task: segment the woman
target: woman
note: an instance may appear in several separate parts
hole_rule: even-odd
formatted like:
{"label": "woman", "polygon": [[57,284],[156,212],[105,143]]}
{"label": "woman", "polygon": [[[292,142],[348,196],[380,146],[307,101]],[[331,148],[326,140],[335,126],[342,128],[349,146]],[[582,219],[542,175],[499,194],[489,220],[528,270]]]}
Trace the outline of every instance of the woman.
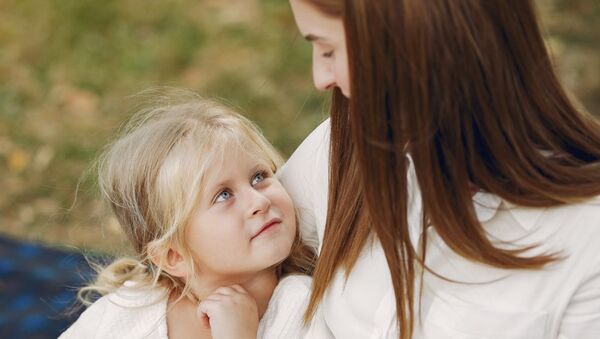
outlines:
{"label": "woman", "polygon": [[540,33],[532,1],[482,0],[289,0],[301,35],[313,44],[313,77],[317,88],[332,91],[331,118],[313,132],[282,169],[281,179],[299,208],[302,235],[320,251],[307,318],[321,315],[336,338],[600,338],[600,256],[597,249],[600,233],[600,125],[590,116],[575,109],[557,79]]}

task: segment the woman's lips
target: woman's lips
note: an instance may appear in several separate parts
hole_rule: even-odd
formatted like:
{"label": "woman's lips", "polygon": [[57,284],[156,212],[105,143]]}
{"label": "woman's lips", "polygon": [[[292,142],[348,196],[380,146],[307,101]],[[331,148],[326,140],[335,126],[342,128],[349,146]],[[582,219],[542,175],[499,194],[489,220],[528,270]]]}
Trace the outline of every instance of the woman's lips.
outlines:
{"label": "woman's lips", "polygon": [[254,236],[252,236],[251,240],[252,240],[260,235],[264,232],[281,223],[281,219],[277,218],[274,218],[265,223]]}

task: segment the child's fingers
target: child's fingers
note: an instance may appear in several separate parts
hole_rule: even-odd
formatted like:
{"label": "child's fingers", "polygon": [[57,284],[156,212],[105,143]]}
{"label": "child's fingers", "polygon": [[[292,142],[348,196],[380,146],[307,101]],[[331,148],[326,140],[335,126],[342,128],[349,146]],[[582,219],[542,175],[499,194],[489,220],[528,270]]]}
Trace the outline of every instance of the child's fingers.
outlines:
{"label": "child's fingers", "polygon": [[205,315],[210,316],[219,304],[219,300],[205,299],[198,304],[197,309],[197,314],[199,317]]}
{"label": "child's fingers", "polygon": [[204,302],[209,302],[207,301],[216,302],[221,302],[224,298],[228,297],[227,296],[220,294],[211,294],[201,301]]}
{"label": "child's fingers", "polygon": [[206,329],[210,329],[210,323],[208,315],[203,313],[197,309],[197,318],[198,318],[200,322],[202,327]]}
{"label": "child's fingers", "polygon": [[228,286],[226,287],[220,287],[216,289],[211,293],[214,294],[228,295],[232,295],[236,293],[236,291],[230,287]]}
{"label": "child's fingers", "polygon": [[198,319],[202,321],[206,321],[207,326],[209,326],[209,320],[211,316],[214,312],[220,301],[216,300],[206,299],[201,301],[198,305],[196,309],[196,314]]}
{"label": "child's fingers", "polygon": [[219,296],[217,295],[226,296],[233,296],[237,294],[247,294],[247,292],[244,288],[239,285],[231,285],[233,286],[220,287],[216,289],[212,292],[210,296]]}
{"label": "child's fingers", "polygon": [[239,293],[243,294],[247,294],[247,292],[241,285],[235,284],[236,285],[232,285],[229,287]]}

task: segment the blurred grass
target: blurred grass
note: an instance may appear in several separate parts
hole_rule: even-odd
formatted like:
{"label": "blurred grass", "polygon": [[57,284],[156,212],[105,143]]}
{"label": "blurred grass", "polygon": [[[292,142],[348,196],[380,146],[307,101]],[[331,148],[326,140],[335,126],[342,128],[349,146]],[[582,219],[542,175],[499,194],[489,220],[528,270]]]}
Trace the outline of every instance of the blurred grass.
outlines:
{"label": "blurred grass", "polygon": [[[83,176],[100,149],[131,112],[132,103],[128,96],[154,86],[169,86],[189,88],[203,95],[222,97],[258,123],[268,137],[285,155],[289,155],[307,133],[325,117],[325,95],[314,92],[311,80],[309,47],[296,32],[287,0],[119,0],[94,1],[90,0],[1,0],[0,5],[0,189],[0,232],[25,239],[115,253],[124,247],[118,227],[97,196],[93,176]],[[556,58],[558,70],[567,88],[574,92],[591,112],[600,113],[600,4],[594,0],[538,0],[549,46]]]}

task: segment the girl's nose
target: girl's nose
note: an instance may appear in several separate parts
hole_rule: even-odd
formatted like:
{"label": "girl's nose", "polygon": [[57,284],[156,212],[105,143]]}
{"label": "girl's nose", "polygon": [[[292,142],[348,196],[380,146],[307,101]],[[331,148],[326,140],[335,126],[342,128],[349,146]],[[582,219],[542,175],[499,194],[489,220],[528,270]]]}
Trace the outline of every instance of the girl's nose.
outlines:
{"label": "girl's nose", "polygon": [[249,211],[252,216],[264,213],[268,211],[271,205],[270,199],[261,192],[251,188],[251,192],[249,194],[250,203],[250,207]]}

